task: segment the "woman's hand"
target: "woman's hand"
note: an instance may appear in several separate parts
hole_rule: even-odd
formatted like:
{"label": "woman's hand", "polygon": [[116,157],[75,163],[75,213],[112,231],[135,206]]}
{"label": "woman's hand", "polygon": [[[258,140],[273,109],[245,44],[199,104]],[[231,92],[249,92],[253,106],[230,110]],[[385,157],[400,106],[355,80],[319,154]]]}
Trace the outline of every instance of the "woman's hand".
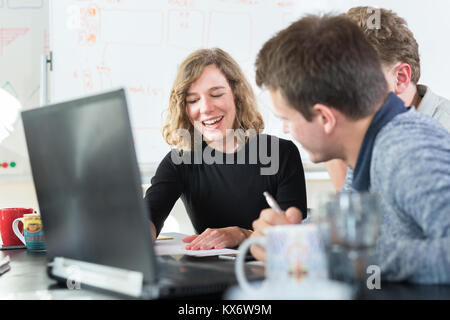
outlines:
{"label": "woman's hand", "polygon": [[185,248],[188,250],[204,250],[215,249],[232,248],[237,246],[247,238],[251,235],[251,231],[247,230],[237,227],[229,227],[225,228],[221,228],[215,229],[209,228],[205,230],[202,234],[198,235],[193,235],[182,238],[183,242],[188,243]]}

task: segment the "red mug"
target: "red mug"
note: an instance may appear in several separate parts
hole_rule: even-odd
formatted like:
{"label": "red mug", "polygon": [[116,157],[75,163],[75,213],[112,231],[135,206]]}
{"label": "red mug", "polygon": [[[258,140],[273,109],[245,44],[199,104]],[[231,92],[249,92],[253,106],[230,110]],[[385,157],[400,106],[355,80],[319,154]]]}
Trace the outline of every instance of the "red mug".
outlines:
{"label": "red mug", "polygon": [[[4,209],[0,209],[0,231],[1,237],[2,247],[23,246],[23,244],[19,238],[15,234],[12,227],[14,220],[18,218],[22,218],[24,214],[29,214],[35,212],[34,209],[28,208],[8,208]],[[20,223],[19,228],[20,232],[22,232],[24,224]]]}

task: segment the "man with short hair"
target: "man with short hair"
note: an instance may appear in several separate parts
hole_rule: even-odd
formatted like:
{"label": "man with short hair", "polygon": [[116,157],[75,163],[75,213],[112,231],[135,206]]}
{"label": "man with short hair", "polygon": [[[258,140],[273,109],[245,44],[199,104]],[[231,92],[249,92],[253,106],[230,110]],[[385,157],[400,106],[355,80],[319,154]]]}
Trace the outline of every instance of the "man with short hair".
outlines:
{"label": "man with short hair", "polygon": [[[414,108],[406,109],[402,100],[388,90],[377,54],[360,29],[345,16],[307,16],[281,31],[264,45],[258,55],[256,66],[256,83],[268,89],[274,106],[274,113],[283,120],[283,129],[302,144],[313,162],[321,162],[337,158],[342,160],[354,171],[353,188],[360,191],[370,190],[379,194],[383,217],[376,250],[377,262],[381,268],[383,280],[407,280],[420,283],[450,283],[450,135],[436,120],[418,113]],[[254,237],[263,236],[266,228],[275,225],[301,223],[301,212],[295,208],[290,208],[281,216],[271,209],[265,209],[253,223]],[[256,245],[251,247],[252,255],[264,261],[265,251]]]}
{"label": "man with short hair", "polygon": [[[358,25],[365,34],[367,39],[377,52],[382,64],[382,69],[388,84],[389,90],[398,95],[404,102],[406,106],[413,106],[421,113],[431,116],[440,122],[450,132],[450,101],[433,93],[427,86],[418,84],[421,74],[421,68],[419,52],[419,46],[412,32],[408,27],[407,22],[391,10],[362,6],[349,9],[345,15]],[[332,160],[325,163],[334,187],[338,192],[345,184],[345,189],[350,189],[352,178],[352,171],[340,160]],[[374,25],[373,17],[375,14],[379,20],[379,25]]]}

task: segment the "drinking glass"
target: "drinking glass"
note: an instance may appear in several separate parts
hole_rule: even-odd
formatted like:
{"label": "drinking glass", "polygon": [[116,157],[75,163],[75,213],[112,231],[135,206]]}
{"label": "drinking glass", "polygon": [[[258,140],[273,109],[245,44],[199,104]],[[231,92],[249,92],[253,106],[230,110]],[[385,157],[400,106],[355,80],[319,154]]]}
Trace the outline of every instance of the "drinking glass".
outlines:
{"label": "drinking glass", "polygon": [[323,240],[328,261],[329,271],[329,275],[331,279],[345,282],[356,285],[362,283],[368,274],[367,267],[375,263],[375,249],[380,227],[381,216],[381,212],[379,204],[379,199],[376,193],[366,192],[352,192],[341,192],[337,194],[328,195],[321,199],[318,212],[315,220],[319,228]]}

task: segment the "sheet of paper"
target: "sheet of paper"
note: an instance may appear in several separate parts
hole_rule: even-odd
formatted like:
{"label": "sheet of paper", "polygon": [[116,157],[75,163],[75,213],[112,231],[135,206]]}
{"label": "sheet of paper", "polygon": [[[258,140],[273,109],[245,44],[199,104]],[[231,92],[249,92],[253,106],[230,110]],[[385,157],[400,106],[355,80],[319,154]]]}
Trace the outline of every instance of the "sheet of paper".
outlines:
{"label": "sheet of paper", "polygon": [[215,256],[222,255],[237,254],[239,250],[229,249],[222,249],[200,250],[185,250],[186,243],[175,243],[175,241],[162,241],[156,241],[155,251],[156,255],[186,255],[200,257]]}

